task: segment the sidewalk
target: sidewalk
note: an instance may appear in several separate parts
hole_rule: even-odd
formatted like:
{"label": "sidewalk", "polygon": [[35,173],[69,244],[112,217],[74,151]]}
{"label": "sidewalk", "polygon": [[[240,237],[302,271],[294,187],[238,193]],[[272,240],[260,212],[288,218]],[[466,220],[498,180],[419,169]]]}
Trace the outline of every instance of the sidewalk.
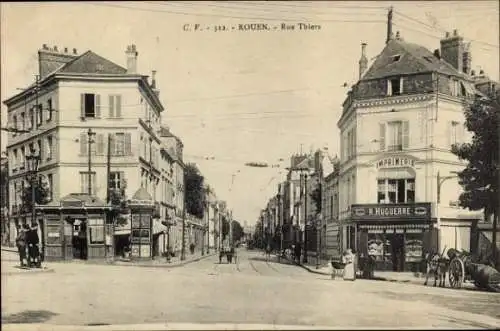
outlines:
{"label": "sidewalk", "polygon": [[[125,259],[120,257],[116,257],[112,260],[101,259],[91,260],[78,260],[78,259],[67,261],[51,261],[50,264],[59,263],[71,263],[88,264],[129,266],[144,267],[167,268],[178,267],[217,255],[216,251],[210,249],[210,254],[201,255],[201,252],[197,251],[193,255],[186,251],[185,260],[180,260],[180,256],[172,257],[170,262],[167,262],[165,257],[157,257],[153,260],[149,260],[137,261]],[[19,271],[17,272],[29,271],[33,272],[40,269],[25,270],[19,267],[17,248],[3,246],[1,247],[2,253],[2,266],[5,262],[12,265],[7,268],[18,266]],[[7,253],[12,256],[4,258],[4,253]]]}
{"label": "sidewalk", "polygon": [[[406,272],[380,271],[375,271],[373,280],[378,281],[385,281],[392,282],[407,283],[417,285],[423,285],[425,281],[425,274],[420,273]],[[330,276],[332,272],[332,268],[328,264],[330,262],[320,261],[319,269],[316,269],[316,261],[315,257],[309,256],[307,265],[302,263],[298,264],[292,260],[291,262],[303,268],[312,273],[326,275]],[[462,283],[462,289],[476,289],[473,283],[467,282]],[[434,282],[434,279],[429,278],[428,282],[428,286],[433,286]]]}
{"label": "sidewalk", "polygon": [[55,270],[45,264],[42,264],[42,268],[35,268],[21,267],[18,255],[17,249],[13,249],[9,247],[10,249],[6,250],[4,250],[2,246],[1,259],[1,275],[4,276],[24,274],[47,273],[51,273]]}

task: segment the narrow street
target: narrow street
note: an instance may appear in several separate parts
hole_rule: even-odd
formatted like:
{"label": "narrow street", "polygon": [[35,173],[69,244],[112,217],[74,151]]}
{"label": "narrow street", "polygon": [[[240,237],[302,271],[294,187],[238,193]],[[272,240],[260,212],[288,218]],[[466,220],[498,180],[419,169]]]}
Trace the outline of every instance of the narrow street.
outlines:
{"label": "narrow street", "polygon": [[[24,274],[14,274],[2,277],[2,320],[6,331],[23,323],[41,323],[59,325],[105,325],[174,323],[207,324],[216,325],[221,323],[283,325],[324,326],[339,328],[367,327],[398,328],[416,327],[467,328],[500,328],[500,295],[473,291],[454,290],[388,282],[359,280],[354,282],[331,280],[328,276],[314,274],[296,266],[277,263],[276,257],[267,263],[262,252],[240,250],[238,264],[220,264],[215,256],[177,268],[153,268],[55,263],[49,265],[54,273]],[[6,254],[2,253],[2,260],[6,259]],[[16,258],[11,253],[7,258]]]}

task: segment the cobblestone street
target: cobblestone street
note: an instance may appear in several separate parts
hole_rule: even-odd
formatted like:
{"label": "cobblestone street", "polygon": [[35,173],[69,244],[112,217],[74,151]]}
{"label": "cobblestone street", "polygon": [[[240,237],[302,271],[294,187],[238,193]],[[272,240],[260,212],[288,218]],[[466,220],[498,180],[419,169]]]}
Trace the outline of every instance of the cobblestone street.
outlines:
{"label": "cobblestone street", "polygon": [[[23,323],[42,323],[60,325],[104,325],[175,323],[208,324],[223,323],[281,325],[304,325],[327,326],[339,328],[354,327],[393,327],[492,328],[500,326],[500,296],[496,294],[428,287],[410,284],[359,280],[352,282],[331,279],[327,276],[310,273],[300,267],[278,262],[275,256],[268,263],[261,252],[240,250],[238,264],[218,264],[218,258],[214,256],[176,268],[149,268],[67,263],[53,263],[47,266],[53,273],[25,274],[16,273],[2,277],[2,319],[5,330],[27,328]],[[25,293],[33,293],[30,299]]]}

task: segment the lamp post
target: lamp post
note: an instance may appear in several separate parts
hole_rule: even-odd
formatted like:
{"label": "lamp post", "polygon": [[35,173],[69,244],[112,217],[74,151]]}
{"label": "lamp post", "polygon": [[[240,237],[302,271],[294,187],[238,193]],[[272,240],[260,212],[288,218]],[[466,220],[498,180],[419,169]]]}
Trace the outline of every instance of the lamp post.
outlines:
{"label": "lamp post", "polygon": [[320,263],[320,233],[322,226],[322,215],[323,214],[319,213],[317,218],[316,231],[316,244],[317,242],[316,249],[316,269],[319,269]]}
{"label": "lamp post", "polygon": [[280,190],[277,195],[278,211],[278,222],[280,230],[280,251],[278,255],[278,260],[281,261],[281,257],[283,253],[283,216],[281,212],[281,188],[279,185],[279,190]]}
{"label": "lamp post", "polygon": [[36,189],[35,187],[37,179],[38,166],[40,158],[41,157],[32,150],[30,155],[26,156],[27,170],[28,177],[31,187],[31,222],[33,227],[36,223],[36,214],[35,216],[36,211],[35,207],[36,201]]}

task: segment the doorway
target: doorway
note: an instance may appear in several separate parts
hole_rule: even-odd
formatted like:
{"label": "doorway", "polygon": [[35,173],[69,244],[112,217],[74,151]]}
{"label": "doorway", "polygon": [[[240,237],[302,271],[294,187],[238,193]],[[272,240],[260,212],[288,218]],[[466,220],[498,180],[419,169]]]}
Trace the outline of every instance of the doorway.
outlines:
{"label": "doorway", "polygon": [[80,220],[76,219],[73,225],[72,247],[73,249],[73,258],[79,259],[86,260],[88,256],[87,247],[88,249],[87,234],[87,224],[86,220]]}
{"label": "doorway", "polygon": [[386,234],[387,238],[390,243],[390,251],[392,262],[392,270],[396,272],[400,272],[404,271],[405,259],[405,241],[404,234],[400,234],[394,233],[396,234]]}

